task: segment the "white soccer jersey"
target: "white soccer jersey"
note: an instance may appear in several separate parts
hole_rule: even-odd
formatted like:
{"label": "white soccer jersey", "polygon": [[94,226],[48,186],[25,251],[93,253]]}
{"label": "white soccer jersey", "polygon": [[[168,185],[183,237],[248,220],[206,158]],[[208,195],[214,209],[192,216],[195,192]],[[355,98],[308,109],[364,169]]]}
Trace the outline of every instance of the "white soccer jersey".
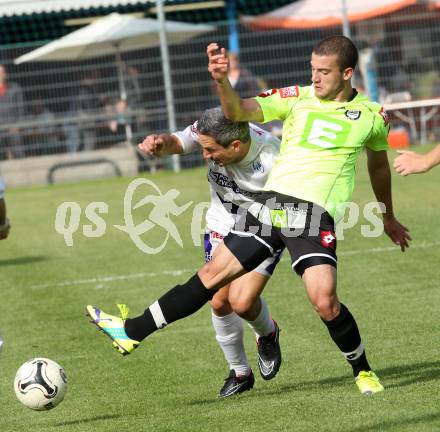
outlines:
{"label": "white soccer jersey", "polygon": [[0,179],[0,199],[3,198],[4,194],[5,185],[3,180],[1,176]]}
{"label": "white soccer jersey", "polygon": [[[228,234],[230,230],[234,225],[237,207],[253,200],[254,195],[262,190],[270,171],[279,152],[280,140],[268,132],[250,123],[251,144],[248,153],[241,162],[221,167],[210,159],[208,166],[208,180],[210,185],[211,203],[206,215],[206,224],[207,228],[224,236]],[[180,140],[184,153],[189,153],[201,148],[198,139],[197,122],[182,131],[174,133]],[[226,202],[226,207],[222,204]]]}

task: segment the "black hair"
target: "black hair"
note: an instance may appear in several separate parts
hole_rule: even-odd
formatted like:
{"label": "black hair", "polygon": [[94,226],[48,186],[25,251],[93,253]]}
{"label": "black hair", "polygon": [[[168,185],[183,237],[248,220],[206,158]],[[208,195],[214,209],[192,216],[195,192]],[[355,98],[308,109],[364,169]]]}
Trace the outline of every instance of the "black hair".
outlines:
{"label": "black hair", "polygon": [[355,68],[358,61],[358,50],[352,41],[348,38],[341,35],[332,36],[322,40],[314,47],[313,51],[316,55],[325,56],[336,55],[338,59],[338,63],[341,71],[347,68]]}

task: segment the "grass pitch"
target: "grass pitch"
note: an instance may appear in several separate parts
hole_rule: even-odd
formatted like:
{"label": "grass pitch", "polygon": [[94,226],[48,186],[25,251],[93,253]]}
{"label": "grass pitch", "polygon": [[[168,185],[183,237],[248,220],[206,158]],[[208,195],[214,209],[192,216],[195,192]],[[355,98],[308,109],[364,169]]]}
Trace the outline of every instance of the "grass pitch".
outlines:
{"label": "grass pitch", "polygon": [[[403,254],[386,237],[362,238],[361,231],[362,220],[345,234],[345,240],[339,242],[338,293],[357,319],[371,364],[384,383],[386,391],[371,398],[362,397],[353,383],[350,369],[329,338],[327,331],[310,306],[299,278],[292,274],[286,255],[263,295],[282,329],[281,340],[284,361],[275,380],[265,382],[258,375],[255,344],[250,331],[246,331],[247,353],[257,377],[254,389],[233,399],[219,400],[216,396],[228,371],[211,327],[209,307],[205,307],[191,317],[171,325],[148,338],[134,354],[124,358],[111,348],[110,341],[87,322],[84,312],[85,304],[97,304],[107,312],[117,311],[115,303],[126,302],[135,316],[172,286],[189,278],[202,262],[203,250],[192,243],[191,218],[196,204],[209,199],[204,169],[195,169],[176,174],[162,173],[148,177],[165,193],[174,187],[181,192],[175,202],[180,206],[193,201],[188,210],[178,216],[171,216],[182,239],[183,249],[170,237],[163,251],[154,255],[142,253],[126,233],[113,226],[124,225],[124,193],[131,180],[127,178],[11,190],[7,192],[9,215],[13,225],[9,239],[0,243],[0,327],[5,343],[0,359],[0,432],[75,431],[249,431],[416,432],[440,430],[439,288],[440,238],[439,222],[440,168],[423,175],[404,178],[393,175],[395,211],[399,220],[410,228],[413,239],[411,248]],[[63,403],[52,411],[34,413],[16,401],[12,386],[15,372],[24,361],[36,356],[49,357],[65,367],[70,386]],[[77,202],[82,210],[78,230],[72,235],[73,246],[69,247],[55,229],[55,217],[58,206],[64,201]],[[101,214],[105,228],[103,236],[87,237],[82,233],[84,224],[96,228],[83,213],[90,202],[108,203],[108,214]],[[373,199],[365,166],[365,158],[360,159],[354,200],[362,206]],[[156,225],[141,237],[149,247],[160,247],[165,235],[164,229]],[[134,211],[135,223],[143,222],[148,214],[148,207]],[[134,195],[144,196],[140,188]]]}

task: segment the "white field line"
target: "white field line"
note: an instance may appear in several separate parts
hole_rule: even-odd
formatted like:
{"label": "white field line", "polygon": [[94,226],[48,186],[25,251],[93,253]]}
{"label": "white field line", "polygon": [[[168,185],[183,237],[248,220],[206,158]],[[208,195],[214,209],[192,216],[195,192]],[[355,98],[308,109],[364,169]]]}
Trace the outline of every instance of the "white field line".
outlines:
{"label": "white field line", "polygon": [[[108,276],[104,276],[93,278],[65,281],[53,284],[48,284],[32,285],[30,289],[40,289],[56,287],[62,287],[85,284],[98,284],[96,288],[101,288],[100,284],[110,282],[161,276],[165,275],[174,276],[180,276],[186,273],[193,273],[198,269],[192,268],[186,268],[188,269],[166,270],[159,272],[146,272],[124,275]],[[347,256],[370,253],[400,252],[400,248],[397,246],[371,248],[369,249],[363,249],[342,251],[337,254],[339,256]],[[440,241],[436,242],[426,242],[414,244],[411,244],[410,249],[422,249],[440,245]],[[290,258],[285,253],[281,261],[288,261]]]}
{"label": "white field line", "polygon": [[165,270],[161,272],[148,272],[132,274],[125,275],[109,276],[103,276],[94,278],[65,281],[53,284],[48,284],[34,285],[29,288],[33,289],[37,289],[55,287],[61,287],[84,284],[98,284],[108,282],[119,281],[149,277],[162,276],[162,275],[179,276],[185,273],[190,272],[194,272],[198,269],[193,268],[191,269],[169,270]]}

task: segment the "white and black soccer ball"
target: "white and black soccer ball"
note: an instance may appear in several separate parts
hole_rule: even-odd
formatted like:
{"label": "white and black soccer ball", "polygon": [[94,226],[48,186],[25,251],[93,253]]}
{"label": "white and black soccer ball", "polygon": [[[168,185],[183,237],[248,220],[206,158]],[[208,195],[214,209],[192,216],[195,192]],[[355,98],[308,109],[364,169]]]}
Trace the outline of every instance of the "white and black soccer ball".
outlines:
{"label": "white and black soccer ball", "polygon": [[22,365],[17,372],[14,381],[14,390],[19,401],[29,408],[36,410],[49,410],[57,406],[64,398],[67,388],[67,377],[62,367],[54,361],[47,358],[33,358]]}

